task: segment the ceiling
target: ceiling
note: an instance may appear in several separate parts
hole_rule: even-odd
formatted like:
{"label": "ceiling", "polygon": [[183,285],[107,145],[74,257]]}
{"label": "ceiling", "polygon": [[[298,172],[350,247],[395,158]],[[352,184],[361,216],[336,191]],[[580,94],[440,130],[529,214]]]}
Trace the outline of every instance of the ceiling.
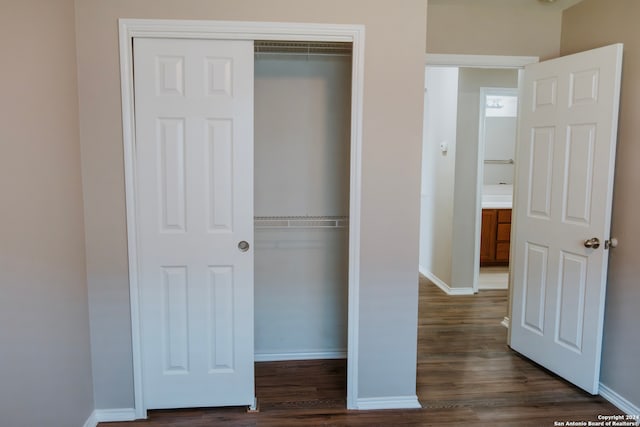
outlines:
{"label": "ceiling", "polygon": [[557,10],[564,10],[582,1],[583,0],[557,0],[552,3],[548,3],[538,0],[428,0],[429,3],[438,4],[472,4],[476,5],[484,3],[494,6],[498,5],[504,7],[520,7],[541,8],[545,8]]}

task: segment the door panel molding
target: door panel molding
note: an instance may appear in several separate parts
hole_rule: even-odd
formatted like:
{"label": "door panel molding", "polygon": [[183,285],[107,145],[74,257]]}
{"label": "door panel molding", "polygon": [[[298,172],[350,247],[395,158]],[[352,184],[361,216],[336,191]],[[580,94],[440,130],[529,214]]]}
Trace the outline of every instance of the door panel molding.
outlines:
{"label": "door panel molding", "polygon": [[[351,133],[350,195],[349,260],[348,343],[347,409],[358,409],[358,342],[361,199],[361,167],[364,70],[364,48],[365,28],[360,25],[252,22],[233,21],[173,20],[119,19],[119,30],[120,66],[127,229],[134,386],[135,418],[146,418],[146,409],[143,402],[141,342],[139,303],[137,223],[136,197],[135,118],[134,113],[133,38],[175,38],[234,40],[257,40],[352,42],[353,48],[352,58],[351,111]],[[174,87],[162,88],[168,91],[180,91],[181,87],[175,66],[173,71],[176,76]],[[165,72],[171,74],[170,64],[166,64]],[[217,84],[213,89],[219,89]]]}
{"label": "door panel molding", "polygon": [[[591,241],[596,237],[604,241],[610,238],[611,212],[623,46],[615,44],[539,63],[526,67],[523,91],[516,177],[514,244],[512,291],[512,322],[510,330],[510,344],[513,349],[592,394],[598,394],[608,257],[606,248],[593,245]],[[545,247],[548,254],[538,262],[531,262],[530,248]]]}
{"label": "door panel molding", "polygon": [[[237,242],[245,239],[252,243],[254,234],[253,195],[253,161],[254,49],[252,40],[163,39],[134,38],[134,86],[136,125],[136,188],[138,289],[141,331],[143,402],[147,409],[251,405],[255,402],[254,373],[254,264],[252,251],[239,252]],[[212,79],[206,63],[219,59],[234,65],[222,69],[216,79],[230,81],[229,90],[211,95],[207,82]],[[180,58],[171,60],[180,84],[171,73],[158,72],[166,58]],[[166,95],[165,87],[182,87],[181,94]],[[178,231],[166,226],[180,223]],[[210,123],[220,123],[213,132]]]}

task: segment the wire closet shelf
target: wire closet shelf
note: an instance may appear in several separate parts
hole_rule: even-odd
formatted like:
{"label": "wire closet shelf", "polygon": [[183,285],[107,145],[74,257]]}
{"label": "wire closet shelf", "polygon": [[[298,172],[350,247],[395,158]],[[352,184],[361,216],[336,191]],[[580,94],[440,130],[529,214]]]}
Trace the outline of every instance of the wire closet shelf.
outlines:
{"label": "wire closet shelf", "polygon": [[328,56],[352,56],[352,44],[344,42],[331,42],[291,41],[270,41],[256,40],[254,43],[254,53],[257,55],[266,54],[283,55],[298,55],[309,56],[313,55]]}
{"label": "wire closet shelf", "polygon": [[339,229],[348,227],[348,216],[256,216],[254,219],[254,226],[256,229],[277,228],[281,229],[285,228],[298,229],[330,229],[335,228]]}

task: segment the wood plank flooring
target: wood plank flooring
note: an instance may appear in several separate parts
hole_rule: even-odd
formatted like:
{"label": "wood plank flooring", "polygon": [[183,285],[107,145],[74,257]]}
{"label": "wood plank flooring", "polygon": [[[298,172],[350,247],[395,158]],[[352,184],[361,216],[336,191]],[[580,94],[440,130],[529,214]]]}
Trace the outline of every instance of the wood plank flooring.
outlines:
{"label": "wood plank flooring", "polygon": [[425,278],[421,278],[420,289],[418,339],[417,394],[424,408],[416,410],[346,411],[346,362],[341,360],[256,363],[256,391],[260,404],[260,412],[248,414],[244,408],[217,408],[149,411],[149,420],[123,423],[100,423],[99,427],[305,426],[553,426],[555,421],[596,421],[599,414],[607,415],[623,413],[602,398],[589,395],[511,351],[506,344],[507,330],[500,324],[507,311],[507,291],[482,291],[476,296],[447,296]]}

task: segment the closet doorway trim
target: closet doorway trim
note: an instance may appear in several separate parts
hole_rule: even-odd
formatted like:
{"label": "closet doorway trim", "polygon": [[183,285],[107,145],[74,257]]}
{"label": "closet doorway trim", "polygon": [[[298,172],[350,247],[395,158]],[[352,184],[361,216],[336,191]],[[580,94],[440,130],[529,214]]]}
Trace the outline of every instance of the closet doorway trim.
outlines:
{"label": "closet doorway trim", "polygon": [[135,161],[135,133],[133,59],[132,43],[134,38],[180,38],[234,40],[270,40],[293,41],[352,42],[351,120],[350,141],[350,170],[348,302],[347,385],[347,409],[357,409],[359,313],[359,275],[360,253],[361,198],[362,126],[364,75],[364,43],[365,29],[362,25],[254,22],[231,21],[182,20],[119,19],[119,36],[124,159],[130,297],[135,418],[146,418],[142,385],[142,360],[140,348],[140,331],[138,287]]}

